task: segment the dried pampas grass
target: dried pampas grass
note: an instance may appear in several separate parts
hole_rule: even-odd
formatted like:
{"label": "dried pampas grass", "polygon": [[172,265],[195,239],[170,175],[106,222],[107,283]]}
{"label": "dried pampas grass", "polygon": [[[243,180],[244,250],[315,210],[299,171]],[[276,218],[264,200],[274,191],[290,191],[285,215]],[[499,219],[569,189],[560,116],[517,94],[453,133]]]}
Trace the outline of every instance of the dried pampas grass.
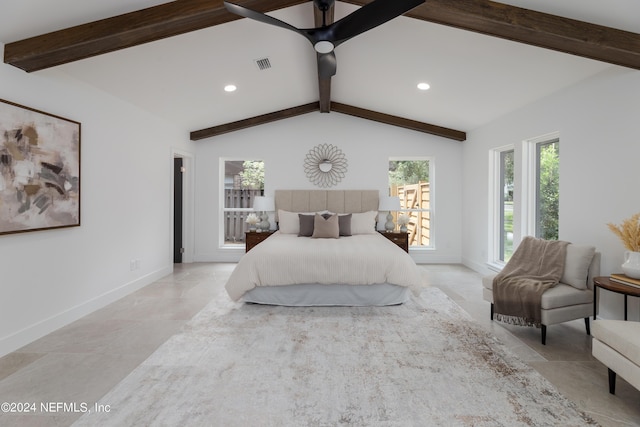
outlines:
{"label": "dried pampas grass", "polygon": [[607,224],[610,230],[620,238],[625,246],[629,251],[640,252],[640,213],[638,213],[623,221],[620,226],[610,223]]}

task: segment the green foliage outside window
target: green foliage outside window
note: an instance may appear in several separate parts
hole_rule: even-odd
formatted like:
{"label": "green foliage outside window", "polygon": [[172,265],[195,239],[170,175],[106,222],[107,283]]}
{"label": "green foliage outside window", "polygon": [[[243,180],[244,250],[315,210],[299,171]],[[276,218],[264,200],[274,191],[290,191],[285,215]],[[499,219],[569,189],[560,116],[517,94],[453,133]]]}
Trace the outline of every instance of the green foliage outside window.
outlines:
{"label": "green foliage outside window", "polygon": [[501,153],[500,159],[501,161],[501,187],[502,191],[501,200],[501,215],[502,227],[501,236],[502,240],[501,245],[500,259],[507,263],[514,251],[513,234],[513,218],[514,214],[513,210],[514,202],[514,150],[509,150]]}
{"label": "green foliage outside window", "polygon": [[264,189],[264,161],[243,161],[243,169],[240,173],[241,180],[243,188],[248,189]]}
{"label": "green foliage outside window", "polygon": [[546,144],[540,147],[539,156],[539,162],[538,215],[537,217],[538,229],[537,237],[549,240],[557,240],[559,235],[559,229],[558,225],[559,221],[559,143],[555,142],[550,144]]}
{"label": "green foliage outside window", "polygon": [[423,160],[416,161],[408,160],[399,160],[397,161],[389,161],[389,184],[392,186],[397,186],[413,184],[417,184],[420,182],[429,182],[429,160]]}

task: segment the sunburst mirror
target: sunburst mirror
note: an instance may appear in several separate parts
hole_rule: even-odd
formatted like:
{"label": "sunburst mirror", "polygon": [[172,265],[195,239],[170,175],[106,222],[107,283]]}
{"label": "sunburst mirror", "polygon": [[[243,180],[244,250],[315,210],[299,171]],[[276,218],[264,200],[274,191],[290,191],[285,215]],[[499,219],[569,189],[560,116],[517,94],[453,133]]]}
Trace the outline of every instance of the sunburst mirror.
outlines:
{"label": "sunburst mirror", "polygon": [[345,156],[341,149],[331,144],[321,144],[314,147],[307,153],[304,163],[305,171],[306,175],[310,181],[317,186],[323,188],[331,187],[340,182],[347,172],[347,161]]}

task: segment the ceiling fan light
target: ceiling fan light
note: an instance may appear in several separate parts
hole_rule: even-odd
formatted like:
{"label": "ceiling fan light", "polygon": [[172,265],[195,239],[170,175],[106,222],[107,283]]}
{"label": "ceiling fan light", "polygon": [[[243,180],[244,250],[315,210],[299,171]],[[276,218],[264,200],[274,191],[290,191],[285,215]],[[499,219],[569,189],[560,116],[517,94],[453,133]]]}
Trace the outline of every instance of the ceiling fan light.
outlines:
{"label": "ceiling fan light", "polygon": [[333,51],[334,47],[333,43],[329,41],[318,41],[314,46],[314,48],[318,53],[323,54],[329,53]]}
{"label": "ceiling fan light", "polygon": [[422,82],[417,85],[418,90],[419,89],[425,91],[429,89],[430,87],[430,85],[428,83]]}
{"label": "ceiling fan light", "polygon": [[238,88],[235,85],[231,84],[224,86],[224,90],[227,92],[233,92]]}

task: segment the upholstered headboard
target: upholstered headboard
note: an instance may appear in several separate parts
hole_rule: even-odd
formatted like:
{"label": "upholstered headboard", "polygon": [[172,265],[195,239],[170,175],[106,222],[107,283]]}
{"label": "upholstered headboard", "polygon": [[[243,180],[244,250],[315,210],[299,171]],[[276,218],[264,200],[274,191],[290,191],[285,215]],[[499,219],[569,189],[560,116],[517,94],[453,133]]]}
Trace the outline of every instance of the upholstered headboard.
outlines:
{"label": "upholstered headboard", "polygon": [[357,213],[371,211],[377,211],[379,203],[379,194],[378,190],[275,190],[275,196],[276,218],[277,222],[277,209],[293,212],[316,212],[326,210],[338,213]]}

